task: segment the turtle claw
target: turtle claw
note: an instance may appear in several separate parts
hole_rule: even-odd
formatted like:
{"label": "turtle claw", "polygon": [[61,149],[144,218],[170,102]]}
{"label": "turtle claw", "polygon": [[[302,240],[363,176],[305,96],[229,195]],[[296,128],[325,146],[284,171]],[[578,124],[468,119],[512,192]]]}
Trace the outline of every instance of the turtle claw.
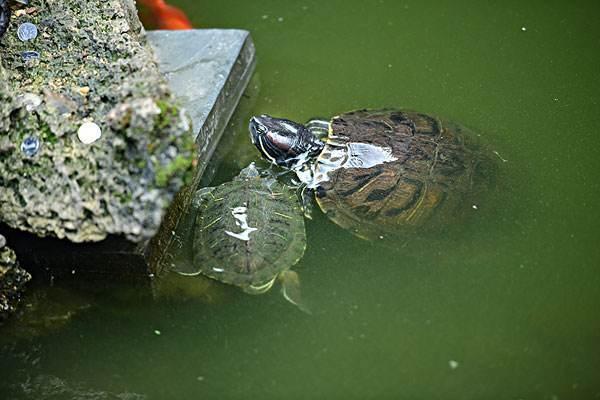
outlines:
{"label": "turtle claw", "polygon": [[310,220],[314,219],[313,218],[312,209],[313,208],[310,204],[306,206],[303,206],[303,211],[304,217]]}
{"label": "turtle claw", "polygon": [[299,188],[299,192],[300,190],[299,197],[300,197],[302,210],[305,218],[312,220],[313,210],[313,204],[311,200],[311,194],[307,192],[308,188],[304,185],[300,187]]}

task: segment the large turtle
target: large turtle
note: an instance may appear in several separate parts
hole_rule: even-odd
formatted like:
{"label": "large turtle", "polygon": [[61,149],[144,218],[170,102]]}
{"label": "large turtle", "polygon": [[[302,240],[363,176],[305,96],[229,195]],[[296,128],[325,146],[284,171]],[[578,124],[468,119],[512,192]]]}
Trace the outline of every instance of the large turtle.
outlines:
{"label": "large turtle", "polygon": [[315,119],[304,125],[289,120],[262,115],[253,117],[250,122],[251,140],[266,159],[277,165],[294,170],[308,189],[314,190],[317,202],[323,211],[338,225],[349,229],[359,237],[372,239],[410,232],[415,228],[446,226],[458,216],[477,205],[472,201],[488,183],[490,169],[484,166],[491,162],[485,150],[473,142],[473,134],[460,126],[423,113],[400,110],[385,109],[353,111],[334,117],[330,121]]}
{"label": "large turtle", "polygon": [[269,290],[278,277],[281,282],[284,297],[304,311],[308,311],[301,301],[298,275],[289,269],[304,255],[306,244],[304,220],[301,205],[295,190],[279,182],[265,170],[262,175],[253,162],[231,181],[215,187],[206,187],[198,190],[194,195],[190,217],[194,218],[191,237],[192,243],[192,262],[178,264],[176,271],[183,275],[196,275],[201,274],[222,282],[240,287],[247,293],[260,294]]}

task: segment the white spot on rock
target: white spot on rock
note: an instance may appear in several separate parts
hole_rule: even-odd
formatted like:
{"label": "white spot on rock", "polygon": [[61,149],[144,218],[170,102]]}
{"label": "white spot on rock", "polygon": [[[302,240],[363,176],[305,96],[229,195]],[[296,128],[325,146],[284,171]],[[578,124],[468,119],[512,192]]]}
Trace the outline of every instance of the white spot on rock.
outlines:
{"label": "white spot on rock", "polygon": [[79,127],[77,135],[81,142],[85,144],[90,144],[98,140],[102,135],[100,127],[96,124],[92,122],[85,122]]}
{"label": "white spot on rock", "polygon": [[18,99],[16,100],[21,103],[25,107],[28,112],[31,112],[38,108],[41,105],[42,101],[41,97],[35,94],[31,93],[26,93],[16,98]]}

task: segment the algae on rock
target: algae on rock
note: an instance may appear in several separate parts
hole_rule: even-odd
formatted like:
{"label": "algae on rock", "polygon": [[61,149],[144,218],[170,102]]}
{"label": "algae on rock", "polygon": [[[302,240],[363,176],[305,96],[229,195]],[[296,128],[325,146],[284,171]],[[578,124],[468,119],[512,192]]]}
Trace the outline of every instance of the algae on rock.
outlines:
{"label": "algae on rock", "polygon": [[[110,235],[124,235],[132,242],[143,242],[157,232],[165,210],[193,167],[194,161],[194,141],[188,116],[178,106],[159,72],[151,51],[145,42],[139,23],[128,0],[39,0],[30,2],[31,7],[12,17],[11,25],[0,43],[0,221],[16,229],[28,231],[40,236],[66,238],[74,242],[99,241]],[[92,144],[84,144],[78,139],[77,130],[85,122],[94,122],[101,127],[102,137]],[[18,39],[16,29],[22,22],[33,22],[40,32],[35,40],[23,42]],[[28,156],[21,151],[23,140],[35,137],[41,144],[35,156]],[[29,50],[39,53],[39,58],[27,58],[22,55]]]}
{"label": "algae on rock", "polygon": [[[31,279],[31,275],[20,267],[17,261],[14,251],[2,244],[0,247],[0,322],[16,310],[26,283]],[[0,240],[5,240],[0,234]]]}

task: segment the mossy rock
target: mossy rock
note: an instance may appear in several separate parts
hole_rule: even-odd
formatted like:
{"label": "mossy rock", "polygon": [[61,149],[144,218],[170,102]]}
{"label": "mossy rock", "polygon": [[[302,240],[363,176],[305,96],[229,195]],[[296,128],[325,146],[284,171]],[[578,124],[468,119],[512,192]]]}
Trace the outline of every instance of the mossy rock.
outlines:
{"label": "mossy rock", "polygon": [[[0,243],[0,322],[4,320],[16,310],[21,299],[25,284],[31,279],[31,275],[20,267],[17,261],[14,251]],[[0,241],[4,241],[4,237],[0,235]]]}
{"label": "mossy rock", "polygon": [[[190,174],[195,160],[194,142],[189,119],[178,105],[159,72],[152,53],[140,31],[141,27],[131,8],[133,2],[121,0],[45,0],[35,3],[27,12],[14,13],[8,30],[0,43],[0,220],[9,226],[43,236],[66,238],[74,242],[99,241],[110,235],[121,235],[133,242],[142,242],[156,234],[166,208]],[[84,144],[78,139],[77,129],[88,120],[96,123],[102,130],[102,138],[91,144]],[[35,40],[24,43],[17,38],[16,31],[22,22],[33,22],[40,32]],[[38,152],[29,158],[21,150],[22,141],[33,136],[41,143]],[[40,59],[23,60],[23,51],[37,51]]]}

